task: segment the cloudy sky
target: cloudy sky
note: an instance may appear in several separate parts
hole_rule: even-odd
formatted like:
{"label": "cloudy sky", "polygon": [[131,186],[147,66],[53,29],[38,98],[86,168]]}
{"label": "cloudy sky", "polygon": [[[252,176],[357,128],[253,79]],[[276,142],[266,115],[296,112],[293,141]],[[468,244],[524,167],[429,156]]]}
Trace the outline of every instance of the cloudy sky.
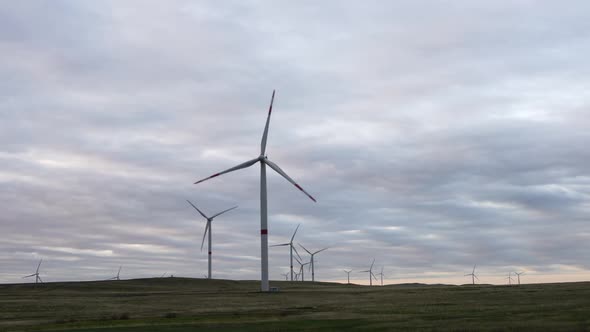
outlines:
{"label": "cloudy sky", "polygon": [[[167,275],[203,278],[207,268],[206,251],[200,251],[205,222],[184,200],[190,199],[208,215],[238,204],[239,208],[213,221],[214,277],[232,279],[260,279],[259,169],[255,166],[193,186],[195,181],[257,156],[272,89],[277,89],[267,151],[268,156],[318,199],[316,204],[271,170],[268,174],[270,244],[286,242],[297,225],[302,224],[295,240],[312,250],[331,247],[317,256],[316,278],[323,281],[341,281],[346,277],[342,269],[365,270],[374,258],[377,271],[383,266],[388,282],[466,283],[475,263],[482,282],[501,284],[509,271],[527,271],[523,282],[590,280],[590,64],[590,4],[586,1],[189,1],[0,1],[0,283],[21,282],[43,257],[41,276],[45,281],[106,279],[113,276],[121,265],[123,279]],[[288,270],[288,248],[270,248],[270,277],[275,280]],[[350,277],[359,283],[368,282],[366,274],[353,272]]]}

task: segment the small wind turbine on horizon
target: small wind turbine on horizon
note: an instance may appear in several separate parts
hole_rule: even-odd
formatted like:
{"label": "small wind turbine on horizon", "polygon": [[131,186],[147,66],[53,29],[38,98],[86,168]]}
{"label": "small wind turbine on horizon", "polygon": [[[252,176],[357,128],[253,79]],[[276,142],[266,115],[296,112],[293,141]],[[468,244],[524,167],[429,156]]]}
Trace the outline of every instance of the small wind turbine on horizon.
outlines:
{"label": "small wind turbine on horizon", "polygon": [[116,276],[109,279],[106,280],[120,280],[120,272],[122,267],[120,266],[119,268]]}
{"label": "small wind turbine on horizon", "polygon": [[328,247],[322,249],[314,252],[313,253],[306,249],[303,245],[299,244],[311,257],[310,261],[311,265],[312,278],[312,282],[315,281],[314,264],[314,256],[319,253],[323,251],[328,249]]}
{"label": "small wind turbine on horizon", "polygon": [[516,276],[517,274],[518,285],[520,285],[520,275],[524,274],[524,272],[519,272],[521,273],[515,272],[514,272]]}
{"label": "small wind turbine on horizon", "polygon": [[295,258],[299,265],[300,265],[300,269],[298,275],[297,273],[298,277],[300,274],[301,278],[301,281],[304,282],[304,266],[310,264],[310,262],[304,263],[302,263],[297,257]]}
{"label": "small wind turbine on horizon", "polygon": [[268,253],[268,223],[267,200],[266,166],[268,166],[291,183],[298,189],[308,196],[312,201],[316,202],[316,200],[291,178],[276,164],[270,161],[265,154],[266,150],[268,132],[270,119],[275,93],[274,89],[273,91],[267,118],[261,142],[261,148],[260,155],[253,159],[240,164],[221,172],[212,175],[194,183],[197,184],[226,173],[249,167],[257,163],[260,163],[260,200],[261,206],[260,210],[261,222],[260,226],[261,242],[261,291],[266,292],[270,290],[269,282]]}
{"label": "small wind turbine on horizon", "polygon": [[513,272],[509,272],[508,277],[504,278],[508,280],[508,285],[511,285],[513,280],[512,275],[511,277],[512,273]]}
{"label": "small wind turbine on horizon", "polygon": [[343,270],[347,275],[347,284],[350,284],[350,273],[354,270]]}
{"label": "small wind turbine on horizon", "polygon": [[285,277],[285,281],[288,281],[289,273],[280,273],[282,274],[280,275]]}
{"label": "small wind turbine on horizon", "polygon": [[376,275],[380,275],[381,282],[381,286],[383,286],[383,282],[384,272],[383,274],[384,267],[382,266],[381,272],[378,274]]}
{"label": "small wind turbine on horizon", "polygon": [[191,202],[188,199],[187,202],[203,216],[207,221],[205,230],[202,241],[201,250],[202,251],[206,235],[208,234],[208,275],[207,279],[212,279],[212,233],[211,226],[213,219],[220,215],[225,213],[238,207],[238,205],[220,212],[210,217],[208,217],[201,211]]}
{"label": "small wind turbine on horizon", "polygon": [[474,265],[472,272],[473,273],[463,275],[466,276],[471,276],[472,278],[472,284],[475,285],[475,280],[476,278],[479,282],[479,278],[476,276],[475,271],[476,265]]}
{"label": "small wind turbine on horizon", "polygon": [[42,262],[42,258],[39,263],[35,273],[22,277],[23,278],[27,278],[35,276],[35,284],[39,283],[40,281],[41,283],[43,282],[40,276],[39,277],[39,272],[40,266]]}
{"label": "small wind turbine on horizon", "polygon": [[373,261],[371,265],[369,270],[360,271],[358,271],[362,273],[364,272],[368,272],[369,274],[370,287],[371,285],[372,287],[372,283],[373,277],[376,281],[377,280],[376,276],[373,274],[372,270],[375,260],[374,258]]}
{"label": "small wind turbine on horizon", "polygon": [[293,244],[293,241],[296,234],[300,225],[301,224],[298,224],[290,240],[288,243],[273,245],[269,247],[285,246],[289,246],[290,248],[290,268],[291,280],[292,282],[294,277],[293,262],[293,251],[295,251],[295,252],[300,259],[301,257]]}

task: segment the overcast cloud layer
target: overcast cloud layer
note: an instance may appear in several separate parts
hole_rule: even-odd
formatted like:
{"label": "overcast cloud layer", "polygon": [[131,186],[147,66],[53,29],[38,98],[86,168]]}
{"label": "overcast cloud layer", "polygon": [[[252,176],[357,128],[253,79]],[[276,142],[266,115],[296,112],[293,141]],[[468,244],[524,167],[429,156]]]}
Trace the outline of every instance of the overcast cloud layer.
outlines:
{"label": "overcast cloud layer", "polygon": [[[527,271],[523,282],[590,280],[590,109],[590,4],[586,1],[463,1],[0,1],[0,283],[20,282],[44,259],[40,276],[46,281],[107,279],[122,265],[122,278],[150,277],[165,274],[201,278],[207,271],[206,251],[199,251],[205,222],[184,200],[190,199],[209,215],[238,204],[239,208],[213,221],[214,278],[260,279],[259,167],[255,166],[193,186],[194,181],[257,156],[272,89],[277,89],[266,154],[319,200],[315,204],[272,171],[268,173],[270,244],[286,242],[297,225],[302,223],[296,241],[311,249],[330,248],[316,257],[316,278],[327,282],[345,279],[344,269],[365,270],[375,257],[377,271],[383,266],[388,282],[471,282],[465,275],[477,263],[481,282],[502,284],[509,271]],[[288,269],[288,248],[270,248],[270,276],[278,280]],[[357,283],[367,282],[365,273],[350,274]]]}

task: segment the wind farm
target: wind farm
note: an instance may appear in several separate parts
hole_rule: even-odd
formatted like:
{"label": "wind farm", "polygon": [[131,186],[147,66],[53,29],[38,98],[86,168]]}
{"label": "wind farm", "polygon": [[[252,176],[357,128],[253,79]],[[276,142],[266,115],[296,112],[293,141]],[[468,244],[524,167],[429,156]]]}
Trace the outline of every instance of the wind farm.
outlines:
{"label": "wind farm", "polygon": [[589,31],[590,2],[584,1],[382,1],[375,3],[348,0],[304,2],[214,1],[57,1],[0,1],[0,163],[0,331],[154,332],[160,331],[590,331],[590,162]]}

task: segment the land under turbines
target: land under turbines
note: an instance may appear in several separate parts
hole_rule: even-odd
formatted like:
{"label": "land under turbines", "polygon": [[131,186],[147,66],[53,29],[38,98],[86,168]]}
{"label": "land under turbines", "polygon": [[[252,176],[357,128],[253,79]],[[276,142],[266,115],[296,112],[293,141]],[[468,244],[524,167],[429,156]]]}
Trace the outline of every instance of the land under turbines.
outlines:
{"label": "land under turbines", "polygon": [[386,285],[380,288],[341,283],[273,281],[280,289],[278,293],[253,292],[260,281],[240,281],[179,278],[161,278],[84,282],[71,282],[0,285],[0,331],[29,331],[50,330],[86,332],[97,331],[175,331],[333,331],[388,331],[392,330],[483,331],[515,330],[534,331],[581,331],[590,329],[590,283],[524,284],[520,286],[465,285],[461,286],[413,284]]}

